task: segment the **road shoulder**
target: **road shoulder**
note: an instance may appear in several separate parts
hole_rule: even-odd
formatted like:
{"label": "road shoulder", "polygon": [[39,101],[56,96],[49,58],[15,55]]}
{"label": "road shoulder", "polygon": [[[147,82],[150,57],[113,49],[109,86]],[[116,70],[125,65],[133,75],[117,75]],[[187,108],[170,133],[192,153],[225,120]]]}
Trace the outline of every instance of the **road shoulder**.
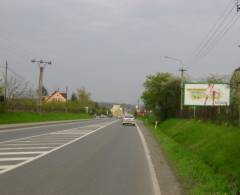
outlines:
{"label": "road shoulder", "polygon": [[151,133],[144,125],[142,121],[138,121],[138,125],[147,143],[152,161],[156,174],[157,179],[160,187],[161,193],[163,195],[180,195],[181,193],[180,185],[176,178],[175,174],[174,173],[168,164],[168,163],[162,151],[161,151],[159,143],[157,142]]}

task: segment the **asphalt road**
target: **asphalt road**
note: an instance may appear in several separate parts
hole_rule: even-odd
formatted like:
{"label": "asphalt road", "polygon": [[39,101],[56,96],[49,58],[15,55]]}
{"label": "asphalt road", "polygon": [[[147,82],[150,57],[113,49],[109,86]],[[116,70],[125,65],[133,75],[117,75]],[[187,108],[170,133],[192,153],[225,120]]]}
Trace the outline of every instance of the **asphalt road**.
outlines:
{"label": "asphalt road", "polygon": [[96,120],[71,124],[22,129],[0,132],[1,141],[0,144],[0,194],[3,195],[101,195],[152,195],[156,194],[153,183],[153,177],[146,154],[144,147],[136,127],[130,126],[121,126],[120,121],[106,120]]}

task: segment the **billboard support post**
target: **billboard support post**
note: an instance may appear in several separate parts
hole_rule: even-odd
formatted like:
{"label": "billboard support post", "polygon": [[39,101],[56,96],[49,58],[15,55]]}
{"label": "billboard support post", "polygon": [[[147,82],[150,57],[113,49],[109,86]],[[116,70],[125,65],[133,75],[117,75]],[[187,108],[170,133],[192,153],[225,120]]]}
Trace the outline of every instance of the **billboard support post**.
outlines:
{"label": "billboard support post", "polygon": [[237,89],[238,103],[238,126],[240,126],[240,84],[238,81],[237,85]]}
{"label": "billboard support post", "polygon": [[183,99],[184,91],[184,72],[188,70],[181,68],[183,69],[178,70],[181,72],[181,92],[180,97],[181,95],[180,104],[180,114],[182,118],[183,116],[183,101],[184,97]]}
{"label": "billboard support post", "polygon": [[238,125],[240,128],[240,103],[238,106],[238,116],[239,114],[238,121]]}
{"label": "billboard support post", "polygon": [[193,110],[194,119],[196,119],[196,105],[195,107],[194,105]]}
{"label": "billboard support post", "polygon": [[8,90],[7,92],[8,86],[8,77],[7,79],[8,75],[8,63],[6,60],[5,71],[5,87],[4,100],[6,103],[7,99],[8,96],[7,95]]}

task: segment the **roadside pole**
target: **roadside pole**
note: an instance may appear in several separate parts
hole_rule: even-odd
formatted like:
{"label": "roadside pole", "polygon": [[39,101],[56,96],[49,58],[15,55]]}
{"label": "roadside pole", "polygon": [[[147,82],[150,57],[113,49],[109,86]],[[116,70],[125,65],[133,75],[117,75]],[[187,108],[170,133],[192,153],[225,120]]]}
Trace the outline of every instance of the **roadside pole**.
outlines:
{"label": "roadside pole", "polygon": [[66,101],[65,108],[65,112],[68,112],[68,86],[66,86]]}
{"label": "roadside pole", "polygon": [[179,71],[181,72],[181,92],[180,97],[181,95],[180,102],[180,114],[182,118],[183,116],[183,102],[184,96],[183,98],[184,93],[183,89],[184,91],[184,72],[188,71],[182,67]]}
{"label": "roadside pole", "polygon": [[237,12],[239,12],[240,10],[240,4],[239,0],[237,0]]}
{"label": "roadside pole", "polygon": [[184,65],[182,60],[180,59],[168,56],[164,56],[164,58],[176,61],[180,63],[181,67],[182,68],[178,70],[181,72],[181,85],[180,83],[181,92],[180,97],[181,95],[180,100],[180,117],[183,117],[183,102],[184,96],[183,98],[184,91],[183,93],[184,81],[184,73],[188,70],[184,69]]}
{"label": "roadside pole", "polygon": [[44,69],[46,65],[50,65],[53,63],[50,61],[46,61],[40,60],[38,61],[34,59],[30,61],[33,63],[37,63],[39,67],[40,72],[39,75],[38,91],[38,110],[40,114],[42,111],[42,97],[43,81],[43,75]]}
{"label": "roadside pole", "polygon": [[39,104],[38,102],[39,106],[39,111],[41,114],[42,110],[42,94],[43,80],[43,75],[44,67],[42,66],[40,66],[39,82],[39,87],[38,91],[39,97]]}
{"label": "roadside pole", "polygon": [[238,102],[238,125],[240,128],[240,83],[238,82],[237,86],[237,90]]}
{"label": "roadside pole", "polygon": [[7,82],[8,78],[8,63],[6,60],[5,73],[5,86],[4,99],[5,103],[7,100],[7,96],[8,90],[7,92],[8,84]]}
{"label": "roadside pole", "polygon": [[194,119],[196,119],[196,105],[195,107],[194,105],[193,110]]}

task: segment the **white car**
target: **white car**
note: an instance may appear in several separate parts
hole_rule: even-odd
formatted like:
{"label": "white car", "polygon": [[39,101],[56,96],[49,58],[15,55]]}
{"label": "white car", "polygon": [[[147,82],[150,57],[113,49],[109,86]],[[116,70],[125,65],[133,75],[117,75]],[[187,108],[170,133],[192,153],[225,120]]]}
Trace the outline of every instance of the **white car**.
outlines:
{"label": "white car", "polygon": [[122,125],[135,125],[136,122],[134,116],[132,115],[124,115],[124,116],[122,120]]}

